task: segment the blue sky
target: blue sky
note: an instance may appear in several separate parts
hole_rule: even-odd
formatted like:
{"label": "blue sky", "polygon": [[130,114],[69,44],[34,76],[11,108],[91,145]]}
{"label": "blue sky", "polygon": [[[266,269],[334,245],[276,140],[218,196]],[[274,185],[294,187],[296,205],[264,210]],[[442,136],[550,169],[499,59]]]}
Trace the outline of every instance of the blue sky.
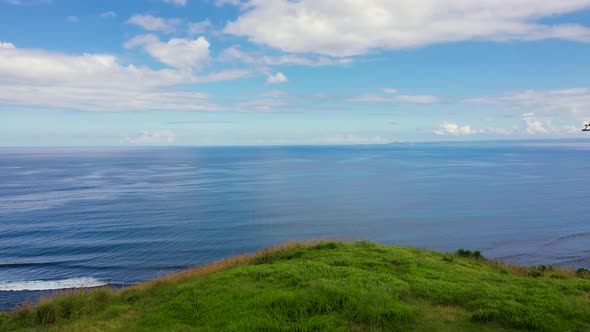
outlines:
{"label": "blue sky", "polygon": [[580,131],[590,114],[590,0],[528,0],[469,2],[458,0],[314,0],[248,0],[135,0],[131,1],[29,0],[0,0],[0,146],[235,145],[268,144],[370,144],[410,141],[564,138],[584,137]]}

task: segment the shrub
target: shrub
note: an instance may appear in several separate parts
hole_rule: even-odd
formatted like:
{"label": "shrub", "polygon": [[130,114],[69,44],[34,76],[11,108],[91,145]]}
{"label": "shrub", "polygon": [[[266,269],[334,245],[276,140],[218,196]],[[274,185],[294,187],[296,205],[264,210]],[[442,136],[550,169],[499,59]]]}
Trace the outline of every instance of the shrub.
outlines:
{"label": "shrub", "polygon": [[535,277],[539,277],[543,276],[545,272],[551,272],[553,273],[549,276],[556,279],[563,279],[567,278],[567,275],[564,275],[563,271],[557,270],[555,270],[553,266],[549,265],[550,266],[542,265],[539,265],[528,268],[526,275],[528,276]]}
{"label": "shrub", "polygon": [[448,262],[452,262],[454,261],[454,257],[450,255],[444,255],[442,259],[443,261]]}
{"label": "shrub", "polygon": [[473,251],[460,248],[462,249],[457,250],[455,254],[458,256],[462,257],[478,259],[485,259],[484,257],[479,250]]}
{"label": "shrub", "polygon": [[539,266],[534,266],[530,268],[527,274],[529,276],[534,278],[541,277],[543,276],[546,269],[546,266],[544,265],[537,265]]}
{"label": "shrub", "polygon": [[590,278],[590,270],[589,270],[585,268],[579,268],[576,272],[576,276],[582,278]]}
{"label": "shrub", "polygon": [[338,246],[339,245],[335,242],[324,242],[326,243],[321,243],[312,247],[312,249],[321,250],[332,249],[336,249]]}

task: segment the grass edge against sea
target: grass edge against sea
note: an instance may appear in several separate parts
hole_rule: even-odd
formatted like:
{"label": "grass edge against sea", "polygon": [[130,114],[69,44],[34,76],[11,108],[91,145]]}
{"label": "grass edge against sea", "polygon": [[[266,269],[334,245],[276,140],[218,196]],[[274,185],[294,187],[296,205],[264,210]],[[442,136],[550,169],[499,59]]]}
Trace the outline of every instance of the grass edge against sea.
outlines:
{"label": "grass edge against sea", "polygon": [[365,241],[350,243],[338,241],[310,241],[289,243],[248,254],[228,258],[120,290],[102,289],[74,293],[43,300],[36,306],[24,306],[9,314],[0,314],[0,331],[72,331],[87,330],[110,331],[195,330],[215,331],[220,330],[317,331],[323,330],[346,331],[422,331],[427,330],[450,331],[467,331],[476,329],[484,331],[538,330],[553,331],[590,331],[590,275],[586,270],[572,271],[543,266],[522,267],[484,259],[479,253],[461,250],[451,254],[376,244]]}

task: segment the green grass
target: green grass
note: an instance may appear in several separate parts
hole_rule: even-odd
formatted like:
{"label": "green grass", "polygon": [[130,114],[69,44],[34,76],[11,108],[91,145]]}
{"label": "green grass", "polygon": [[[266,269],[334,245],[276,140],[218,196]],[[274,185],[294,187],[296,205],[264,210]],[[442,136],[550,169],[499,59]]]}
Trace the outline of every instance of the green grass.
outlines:
{"label": "green grass", "polygon": [[368,243],[313,242],[291,244],[249,255],[231,258],[123,290],[113,291],[106,289],[67,295],[43,301],[38,306],[23,308],[12,314],[0,314],[0,331],[266,331],[503,331],[526,330],[559,331],[590,331],[590,275],[545,267],[526,268],[506,265],[463,253],[447,254]]}

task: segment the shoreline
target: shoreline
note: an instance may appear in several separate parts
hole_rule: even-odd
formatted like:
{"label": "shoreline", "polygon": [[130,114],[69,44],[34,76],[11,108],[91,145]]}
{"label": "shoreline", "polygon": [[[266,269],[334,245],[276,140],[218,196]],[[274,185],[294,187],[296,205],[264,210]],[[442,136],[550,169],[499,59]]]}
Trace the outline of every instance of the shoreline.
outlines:
{"label": "shoreline", "polygon": [[[267,255],[275,251],[290,250],[291,247],[306,247],[328,242],[345,243],[358,243],[359,241],[353,242],[338,240],[312,240],[306,241],[289,242],[282,244],[261,249],[251,253],[245,253],[232,256],[216,261],[186,268],[160,277],[130,284],[111,283],[107,280],[103,280],[95,279],[95,282],[105,283],[97,286],[50,289],[0,290],[0,294],[14,294],[15,297],[24,293],[32,295],[23,301],[11,306],[0,306],[0,313],[13,313],[23,307],[34,307],[38,305],[42,302],[66,295],[103,289],[115,292],[135,287],[142,288],[148,287],[153,284],[169,280],[175,280],[205,273],[214,273],[225,269],[229,269],[235,266],[234,264],[246,264],[257,257]],[[525,265],[509,262],[495,258],[489,260],[482,257],[485,261],[496,266],[501,266],[516,270],[521,270],[534,269],[538,267],[543,267],[566,274],[575,275],[577,270],[588,270],[582,267],[576,267],[564,265],[548,265],[542,264],[532,265]],[[403,246],[404,248],[447,255],[452,255],[457,254],[411,247]]]}
{"label": "shoreline", "polygon": [[193,329],[197,326],[211,330],[306,329],[331,330],[335,329],[388,331],[397,329],[412,330],[470,331],[477,328],[485,331],[529,329],[555,331],[590,328],[590,271],[577,272],[545,266],[523,267],[484,259],[478,251],[460,250],[452,254],[428,251],[413,248],[379,245],[368,242],[313,241],[291,243],[243,255],[231,257],[139,284],[115,290],[104,288],[79,292],[43,300],[36,306],[23,307],[11,314],[0,314],[0,331],[18,331],[22,329],[97,330]]}

